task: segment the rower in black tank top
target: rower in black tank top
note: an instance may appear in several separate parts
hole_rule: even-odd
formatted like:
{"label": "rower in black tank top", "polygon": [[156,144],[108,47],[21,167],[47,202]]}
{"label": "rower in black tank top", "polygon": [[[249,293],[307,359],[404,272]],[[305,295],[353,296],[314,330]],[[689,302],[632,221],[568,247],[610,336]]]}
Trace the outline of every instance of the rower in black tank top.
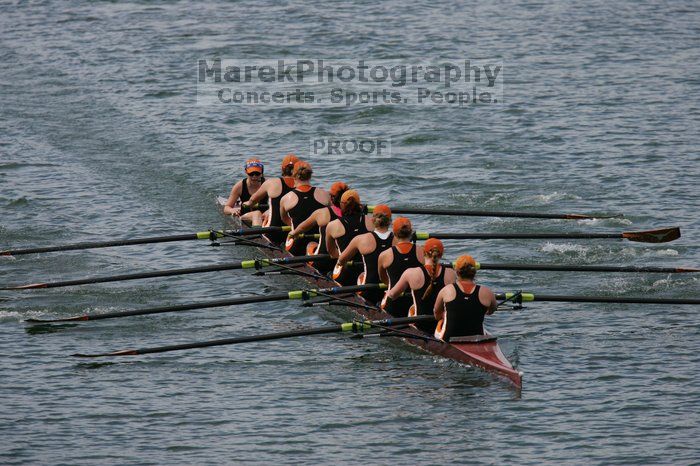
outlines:
{"label": "rower in black tank top", "polygon": [[477,335],[481,335],[484,333],[483,328],[484,317],[488,309],[479,301],[479,294],[480,286],[476,285],[473,291],[468,294],[464,293],[457,284],[453,284],[456,292],[455,300],[445,303],[445,312],[443,325],[444,331],[443,339],[448,342],[450,337]]}
{"label": "rower in black tank top", "polygon": [[[387,269],[387,273],[389,277],[389,283],[390,287],[397,283],[405,270],[415,267],[421,267],[422,265],[416,256],[416,245],[414,243],[406,254],[402,254],[396,246],[392,246],[393,256],[392,264]],[[396,299],[391,301],[388,305],[386,311],[395,317],[407,317],[409,308],[413,302],[410,294],[406,293]]]}
{"label": "rower in black tank top", "polygon": [[[276,197],[272,197],[269,199],[270,215],[270,219],[269,226],[285,226],[281,219],[280,208],[280,204],[281,198],[289,192],[293,190],[286,182],[284,177],[279,177],[282,188],[281,194]],[[285,241],[287,234],[286,232],[271,232],[266,234],[266,235],[273,243],[280,244]]]}
{"label": "rower in black tank top", "polygon": [[[380,254],[391,247],[393,239],[393,233],[389,232],[387,239],[382,239],[376,232],[372,231],[371,233],[374,237],[376,243],[376,247],[374,251],[361,257],[364,264],[364,272],[365,274],[364,283],[381,283],[378,270],[378,259]],[[376,304],[381,301],[383,294],[383,290],[368,290],[361,293],[362,295],[369,303]]]}
{"label": "rower in black tank top", "polygon": [[[338,218],[343,225],[345,232],[343,235],[335,239],[339,252],[341,252],[345,250],[353,238],[360,235],[368,232],[365,221],[365,216],[362,212]],[[336,280],[343,286],[355,285],[362,270],[357,265],[361,256],[358,252],[351,260],[353,261],[353,266],[344,267],[342,273]]]}
{"label": "rower in black tank top", "polygon": [[[327,224],[325,226],[319,227],[319,246],[317,250],[317,254],[328,254],[328,252],[325,241]],[[333,265],[332,261],[327,261],[323,262],[318,262],[313,265],[318,270],[323,274],[326,274],[332,270],[333,270]],[[329,223],[336,219],[340,218],[335,212],[331,206],[325,207],[328,209],[330,217]]]}
{"label": "rower in black tank top", "polygon": [[[445,271],[445,267],[441,267],[440,273],[436,276],[434,280],[431,280],[431,275],[423,264],[421,267],[424,279],[424,284],[420,289],[412,290],[413,303],[416,307],[416,315],[434,315],[434,306],[439,292],[445,285],[444,279]],[[425,332],[433,334],[435,327],[434,322],[424,323],[415,324],[417,328]],[[431,293],[423,299],[424,293],[432,285]]]}
{"label": "rower in black tank top", "polygon": [[[249,190],[247,184],[248,178],[244,178],[242,184],[242,192],[240,198],[240,203],[246,202],[250,199],[252,195]],[[266,203],[267,199],[267,194],[260,202],[262,204]],[[261,177],[260,184],[264,183],[265,179],[264,177]],[[250,209],[251,210],[260,210],[259,206],[258,208]]]}
{"label": "rower in black tank top", "polygon": [[[292,220],[292,225],[295,227],[311,216],[314,211],[325,206],[317,200],[314,195],[316,187],[311,187],[308,191],[304,192],[293,188],[293,191],[297,196],[298,200],[295,206],[287,211],[288,214]],[[296,238],[292,248],[289,252],[295,256],[306,255],[306,251],[308,243],[316,240],[309,238]]]}

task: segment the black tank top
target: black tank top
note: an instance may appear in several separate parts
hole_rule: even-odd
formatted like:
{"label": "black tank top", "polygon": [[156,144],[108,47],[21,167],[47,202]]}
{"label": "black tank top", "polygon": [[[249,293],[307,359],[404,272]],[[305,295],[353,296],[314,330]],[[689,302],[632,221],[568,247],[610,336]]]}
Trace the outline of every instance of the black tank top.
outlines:
{"label": "black tank top", "polygon": [[[342,224],[343,224],[345,232],[342,236],[335,239],[341,253],[345,250],[352,239],[357,236],[368,232],[365,222],[365,216],[362,212],[348,216],[344,216],[339,219]],[[355,260],[359,258],[357,254],[352,260]]]}
{"label": "black tank top", "polygon": [[[392,246],[393,256],[392,264],[387,269],[387,273],[389,277],[390,287],[394,286],[399,280],[404,271],[410,268],[417,267],[421,267],[422,265],[416,256],[416,245],[413,243],[411,249],[405,254],[401,254],[396,246]],[[385,310],[394,317],[407,317],[409,308],[413,303],[412,297],[409,293],[405,293],[389,303]]]}
{"label": "black tank top", "polygon": [[[285,181],[284,176],[279,178],[282,187],[281,194],[278,196],[269,198],[270,218],[269,226],[283,226],[284,224],[281,219],[280,208],[280,204],[281,198],[289,192],[293,190],[293,188],[289,187]],[[287,232],[270,232],[265,234],[272,242],[278,244],[284,242],[287,235]]]}
{"label": "black tank top", "polygon": [[365,278],[365,283],[380,283],[380,279],[378,271],[378,258],[380,254],[391,247],[393,238],[393,233],[390,233],[386,239],[381,239],[376,232],[372,231],[376,244],[376,247],[374,251],[366,255],[362,256],[364,264]]}
{"label": "black tank top", "polygon": [[282,226],[284,225],[281,219],[280,208],[280,202],[282,197],[294,189],[290,188],[285,181],[284,177],[280,177],[279,179],[281,183],[282,190],[280,195],[269,199],[270,211],[271,209],[269,226]]}
{"label": "black tank top", "polygon": [[413,297],[416,308],[417,315],[433,315],[435,302],[439,292],[445,285],[444,283],[445,267],[441,267],[441,270],[437,277],[432,281],[432,289],[430,294],[429,294],[424,301],[423,296],[428,288],[431,284],[431,277],[425,266],[420,267],[424,277],[424,284],[419,290],[412,290]]}
{"label": "black tank top", "polygon": [[316,190],[316,187],[312,187],[309,191],[304,192],[294,189],[293,192],[297,195],[298,201],[294,207],[288,210],[288,213],[295,227],[302,223],[304,220],[308,219],[315,210],[325,207],[324,205],[315,199],[314,194]]}
{"label": "black tank top", "polygon": [[[318,254],[327,254],[328,252],[325,240],[327,224],[325,226],[319,227],[319,234],[320,232]],[[327,208],[329,212],[330,216],[329,223],[334,220],[339,218],[332,207],[328,206]]]}
{"label": "black tank top", "polygon": [[[249,191],[247,184],[247,178],[244,178],[242,184],[242,193],[240,197],[240,202],[244,202],[248,201],[251,197],[252,195]],[[267,199],[267,194],[263,199],[261,199],[260,203],[264,203]],[[262,184],[265,180],[265,178],[261,177],[260,183]]]}
{"label": "black tank top", "polygon": [[390,287],[396,284],[405,270],[415,267],[421,267],[422,265],[416,256],[416,245],[413,243],[411,249],[405,254],[400,253],[396,246],[392,246],[393,256],[392,264],[387,269],[387,273],[389,277]]}
{"label": "black tank top", "polygon": [[479,294],[480,286],[477,284],[471,294],[466,294],[461,290],[457,284],[453,284],[456,292],[455,300],[445,303],[445,311],[447,315],[445,332],[443,338],[447,342],[450,337],[476,335],[483,335],[483,322],[487,309],[479,300]]}

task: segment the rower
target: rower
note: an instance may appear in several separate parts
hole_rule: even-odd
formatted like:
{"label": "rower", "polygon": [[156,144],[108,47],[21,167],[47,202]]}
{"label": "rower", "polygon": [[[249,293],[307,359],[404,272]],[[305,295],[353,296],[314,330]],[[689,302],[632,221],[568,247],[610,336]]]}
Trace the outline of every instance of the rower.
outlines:
{"label": "rower", "polygon": [[[266,222],[263,222],[263,215],[258,211],[251,212],[252,216],[251,223],[255,225],[275,226],[280,227],[284,225],[280,216],[280,202],[281,198],[293,189],[295,182],[292,173],[294,164],[300,160],[293,154],[289,154],[282,160],[282,177],[274,178],[266,180],[256,192],[252,194],[250,199],[242,204],[246,206],[256,205],[267,197],[269,201],[269,208],[266,214]],[[287,233],[281,232],[269,232],[265,235],[274,243],[281,244],[284,240]]]}
{"label": "rower", "polygon": [[[388,285],[390,290],[399,280],[404,271],[410,268],[421,266],[424,262],[423,248],[416,245],[413,241],[414,234],[410,220],[404,217],[397,217],[393,223],[393,232],[396,239],[395,245],[380,254],[378,260],[378,270],[381,281]],[[410,295],[405,294],[392,300],[387,300],[382,307],[394,317],[406,317],[413,300]]]}
{"label": "rower", "polygon": [[[300,234],[310,230],[317,225],[319,228],[319,242],[313,241],[307,245],[307,255],[326,254],[328,253],[325,241],[325,233],[328,224],[342,215],[340,207],[341,196],[349,189],[348,185],[343,182],[335,182],[329,190],[331,205],[315,210],[309,218],[304,221],[290,232],[288,236],[293,239]],[[328,261],[315,263],[314,267],[322,273],[326,273],[332,271],[332,263]]]}
{"label": "rower", "polygon": [[[282,221],[293,228],[302,223],[311,216],[314,211],[330,204],[330,195],[323,189],[311,186],[310,182],[313,172],[311,165],[306,162],[299,161],[294,164],[293,175],[296,184],[294,189],[286,194],[280,201],[280,213]],[[289,251],[291,254],[296,256],[305,254],[307,245],[311,240],[308,238],[297,238]]]}
{"label": "rower", "polygon": [[[389,228],[391,224],[391,209],[385,205],[376,205],[373,210],[372,221],[374,230],[355,237],[350,242],[340,255],[336,265],[341,267],[354,258],[359,251],[364,264],[364,270],[358,278],[357,284],[374,283],[380,283],[378,268],[378,256],[393,245],[394,236]],[[379,290],[366,290],[361,294],[369,303],[376,304],[381,300],[383,292]]]}
{"label": "rower", "polygon": [[[263,175],[264,171],[264,165],[258,158],[251,158],[246,161],[244,165],[244,171],[248,177],[237,182],[233,187],[224,208],[224,214],[237,216],[241,216],[241,208],[240,204],[249,200],[254,193],[258,191],[265,180]],[[245,214],[240,218],[243,220],[252,220],[253,214],[250,212]],[[262,200],[266,200],[267,196],[265,195]]]}
{"label": "rower", "polygon": [[445,286],[438,294],[434,308],[434,316],[438,322],[434,337],[447,341],[452,337],[484,334],[483,324],[484,316],[492,314],[498,308],[498,303],[494,294],[490,289],[484,286],[477,285],[474,281],[477,269],[475,260],[469,254],[458,257],[454,267],[458,279],[455,283]]}
{"label": "rower", "polygon": [[[433,315],[435,302],[438,294],[443,287],[456,281],[456,274],[453,269],[442,266],[440,262],[444,252],[444,247],[441,241],[430,237],[423,246],[425,263],[420,267],[411,268],[404,271],[399,280],[386,294],[388,300],[396,299],[407,289],[411,290],[413,302],[408,312],[408,316],[413,317],[419,315]],[[432,333],[435,327],[433,323],[415,324],[420,329],[428,333]]]}
{"label": "rower", "polygon": [[[348,190],[342,195],[340,205],[342,216],[328,224],[325,239],[328,252],[332,257],[338,257],[347,247],[353,238],[372,230],[374,226],[371,219],[364,214],[359,195],[356,190]],[[333,278],[343,285],[354,285],[360,273],[359,268],[347,268],[339,269],[334,274]],[[359,261],[359,254],[355,254],[352,259]]]}

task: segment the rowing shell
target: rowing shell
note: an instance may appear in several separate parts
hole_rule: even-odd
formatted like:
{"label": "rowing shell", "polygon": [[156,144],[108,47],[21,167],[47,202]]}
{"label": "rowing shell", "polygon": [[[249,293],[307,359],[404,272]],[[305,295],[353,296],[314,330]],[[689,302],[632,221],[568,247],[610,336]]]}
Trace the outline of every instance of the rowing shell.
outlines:
{"label": "rowing shell", "polygon": [[[491,335],[482,335],[452,338],[450,343],[435,340],[433,336],[411,326],[401,332],[417,336],[416,338],[402,337],[407,343],[421,348],[433,354],[448,358],[472,366],[477,367],[507,380],[519,389],[522,385],[522,372],[515,369],[505,356],[498,345],[496,337]],[[393,318],[387,313],[378,309],[368,309],[361,306],[373,306],[356,293],[343,298],[348,301],[348,306],[360,317],[372,320],[387,319]],[[304,264],[297,269],[305,279],[318,288],[327,288],[341,285],[328,277],[321,274],[308,264]],[[260,251],[269,258],[292,257],[286,250],[270,249],[269,246],[275,246],[262,234],[259,238],[251,238],[251,241],[261,245]],[[217,198],[220,212],[228,199],[222,197]],[[355,308],[351,303],[358,304]]]}

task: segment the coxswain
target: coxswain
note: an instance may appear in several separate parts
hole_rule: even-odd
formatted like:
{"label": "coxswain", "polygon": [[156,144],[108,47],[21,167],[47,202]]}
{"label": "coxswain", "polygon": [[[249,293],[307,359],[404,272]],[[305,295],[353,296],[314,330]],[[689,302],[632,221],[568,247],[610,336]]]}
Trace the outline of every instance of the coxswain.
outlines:
{"label": "coxswain", "polygon": [[[390,289],[398,282],[403,272],[410,268],[419,267],[423,264],[424,260],[423,248],[413,242],[414,234],[410,220],[404,217],[397,217],[393,223],[393,231],[396,241],[392,247],[379,255],[378,262],[378,270],[380,278]],[[406,317],[412,302],[411,295],[405,294],[395,299],[385,299],[381,306],[394,317]]]}
{"label": "coxswain", "polygon": [[485,286],[477,285],[474,281],[477,269],[475,260],[470,255],[464,255],[459,257],[455,263],[454,268],[457,275],[457,281],[451,285],[447,285],[438,293],[434,307],[434,315],[438,323],[434,337],[447,341],[452,337],[484,334],[483,324],[484,316],[492,314],[498,308],[498,303],[493,292]]}
{"label": "coxswain", "polygon": [[[310,183],[313,172],[311,165],[307,162],[299,161],[294,164],[293,175],[295,182],[295,188],[286,194],[280,201],[280,213],[282,221],[293,228],[302,223],[312,215],[315,210],[322,208],[330,204],[330,196],[325,190],[312,186]],[[311,239],[307,238],[297,238],[289,250],[291,254],[297,256],[306,254],[306,248]]]}
{"label": "coxswain", "polygon": [[[244,171],[248,177],[237,182],[233,187],[224,208],[224,214],[238,216],[243,220],[247,220],[254,224],[252,221],[254,216],[251,212],[241,215],[241,204],[249,200],[253,194],[259,190],[265,181],[264,174],[264,165],[258,158],[251,158],[246,161],[244,165]],[[265,195],[262,200],[265,201],[268,197]],[[257,225],[261,225],[260,221]]]}
{"label": "coxswain", "polygon": [[[318,226],[319,235],[319,240],[310,242],[307,246],[307,255],[326,254],[328,253],[325,240],[325,233],[327,225],[332,221],[342,216],[340,205],[342,194],[349,189],[348,185],[343,182],[334,182],[329,191],[331,205],[315,210],[310,217],[290,231],[289,237],[293,238]],[[314,267],[322,273],[326,273],[331,271],[333,266],[331,261],[314,263]]]}
{"label": "coxswain", "polygon": [[[256,205],[267,197],[269,204],[269,208],[266,214],[266,221],[263,223],[263,215],[258,211],[251,212],[252,216],[251,223],[255,225],[274,226],[279,227],[284,226],[280,214],[280,199],[294,188],[295,183],[292,173],[294,164],[300,160],[293,154],[289,154],[282,160],[282,176],[269,179],[266,180],[256,192],[252,194],[250,199],[242,204],[246,206]],[[286,232],[268,232],[266,235],[273,243],[281,244],[286,237]]]}
{"label": "coxswain", "polygon": [[[329,254],[333,257],[337,258],[347,247],[353,238],[371,231],[374,227],[371,218],[365,215],[361,203],[359,194],[354,190],[348,190],[342,195],[340,205],[342,216],[328,224],[325,237],[326,245]],[[360,272],[360,267],[345,267],[341,269],[339,267],[334,274],[333,278],[343,285],[355,285]],[[355,260],[359,262],[360,255],[356,253],[350,260]]]}
{"label": "coxswain", "polygon": [[[387,205],[376,205],[373,210],[372,217],[373,231],[354,237],[340,255],[337,262],[338,266],[342,267],[349,261],[355,259],[357,252],[361,255],[365,270],[358,276],[357,284],[374,283],[380,283],[378,268],[378,259],[380,254],[392,246],[395,237],[390,230],[392,213]],[[363,291],[362,295],[369,303],[378,304],[384,293],[378,289]]]}
{"label": "coxswain", "polygon": [[[444,267],[439,263],[444,253],[444,247],[441,241],[431,237],[423,244],[424,265],[405,270],[399,280],[386,294],[389,299],[396,299],[407,289],[411,290],[413,302],[408,312],[408,316],[425,315],[433,316],[434,312],[434,306],[439,292],[446,285],[454,283],[457,277],[455,272],[452,268]],[[420,323],[415,326],[428,333],[432,333],[435,328],[434,323]]]}

